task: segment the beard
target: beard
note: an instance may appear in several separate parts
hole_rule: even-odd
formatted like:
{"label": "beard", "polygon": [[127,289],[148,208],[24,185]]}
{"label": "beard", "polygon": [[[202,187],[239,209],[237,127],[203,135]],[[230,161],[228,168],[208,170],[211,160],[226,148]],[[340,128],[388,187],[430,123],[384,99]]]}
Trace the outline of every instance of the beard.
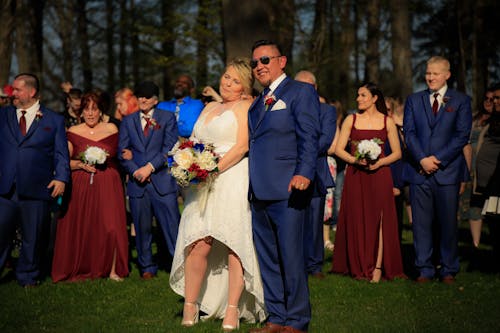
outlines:
{"label": "beard", "polygon": [[188,96],[189,92],[187,90],[180,88],[175,88],[173,93],[175,98],[178,99]]}

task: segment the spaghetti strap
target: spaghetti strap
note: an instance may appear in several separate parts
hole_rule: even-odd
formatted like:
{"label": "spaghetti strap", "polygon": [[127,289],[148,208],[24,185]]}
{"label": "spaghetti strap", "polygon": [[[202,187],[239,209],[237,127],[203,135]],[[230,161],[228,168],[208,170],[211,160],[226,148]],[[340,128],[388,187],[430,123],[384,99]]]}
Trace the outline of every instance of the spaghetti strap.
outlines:
{"label": "spaghetti strap", "polygon": [[353,115],[353,120],[352,127],[355,127],[356,118],[356,114],[354,112]]}

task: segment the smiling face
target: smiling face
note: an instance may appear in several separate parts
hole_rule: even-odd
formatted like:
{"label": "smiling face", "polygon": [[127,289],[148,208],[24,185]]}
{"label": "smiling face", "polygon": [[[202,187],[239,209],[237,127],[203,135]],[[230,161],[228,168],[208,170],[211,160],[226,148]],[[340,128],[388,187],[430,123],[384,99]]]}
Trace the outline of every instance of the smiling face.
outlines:
{"label": "smiling face", "polygon": [[14,81],[12,85],[13,89],[13,100],[12,102],[15,107],[22,109],[27,109],[36,102],[35,96],[37,91],[32,87],[28,86],[22,78],[19,78]]}
{"label": "smiling face", "polygon": [[483,105],[484,109],[489,113],[493,112],[494,104],[494,92],[492,91],[487,91],[484,98]]}
{"label": "smiling face", "polygon": [[428,62],[425,77],[427,85],[431,91],[436,91],[440,89],[445,85],[451,74],[449,70],[449,64],[445,61],[437,61],[433,62]]}
{"label": "smiling face", "polygon": [[150,98],[142,97],[138,97],[138,105],[140,110],[147,113],[148,112],[156,106],[157,103],[158,105],[158,98],[155,96],[154,96]]}
{"label": "smiling face", "polygon": [[226,71],[222,76],[220,80],[220,84],[219,89],[222,99],[223,98],[224,102],[228,102],[240,99],[244,90],[244,86],[242,85],[241,80],[239,74],[233,66],[229,66]]}
{"label": "smiling face", "polygon": [[100,122],[101,118],[101,113],[97,105],[94,100],[89,100],[86,104],[82,112],[82,116],[84,121],[87,126],[91,127],[91,128],[95,126]]}
{"label": "smiling face", "polygon": [[[265,87],[267,87],[281,75],[284,71],[285,65],[286,67],[287,58],[281,55],[276,47],[271,45],[264,45],[257,48],[253,51],[252,60],[257,61],[257,65],[253,70],[254,77],[259,83]],[[264,64],[259,60],[263,57],[269,57],[270,60],[268,64]]]}
{"label": "smiling face", "polygon": [[358,89],[358,95],[356,99],[356,100],[358,104],[358,110],[363,111],[365,111],[373,107],[375,107],[375,104],[378,98],[377,96],[372,95],[370,91],[365,87],[362,87]]}

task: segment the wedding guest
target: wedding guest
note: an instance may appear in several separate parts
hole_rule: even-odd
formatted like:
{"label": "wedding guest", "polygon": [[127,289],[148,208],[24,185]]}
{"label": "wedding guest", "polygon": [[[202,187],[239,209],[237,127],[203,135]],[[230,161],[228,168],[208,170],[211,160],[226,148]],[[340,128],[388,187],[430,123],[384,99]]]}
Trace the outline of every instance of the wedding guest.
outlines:
{"label": "wedding guest", "polygon": [[70,128],[70,127],[81,123],[81,107],[82,91],[77,88],[70,88],[66,95],[66,108],[63,113],[65,120],[65,125],[66,129]]}
{"label": "wedding guest", "polygon": [[[118,129],[114,124],[102,122],[103,102],[98,94],[92,92],[84,95],[82,99],[82,113],[83,123],[70,127],[67,134],[69,151],[71,156],[70,165],[72,172],[72,183],[71,192],[67,199],[70,203],[58,222],[52,270],[52,278],[54,282],[69,281],[107,277],[115,281],[122,281],[122,278],[128,275],[128,242],[127,238],[124,196],[117,163]],[[85,157],[90,147],[105,160],[95,163],[90,157]]]}
{"label": "wedding guest", "polygon": [[[455,282],[455,276],[459,271],[457,216],[459,189],[464,176],[465,164],[463,150],[469,139],[472,116],[469,97],[448,87],[447,81],[451,75],[449,62],[446,58],[435,56],[428,59],[425,77],[428,89],[412,94],[407,98],[404,111],[404,125],[405,141],[409,152],[410,162],[405,165],[403,173],[404,177],[410,184],[410,199],[412,208],[414,245],[416,258],[415,265],[419,273],[417,282],[424,283],[433,279],[436,274],[436,268],[432,260],[434,251],[439,251],[440,264],[438,274],[443,283],[449,284]],[[439,229],[438,248],[434,245],[434,230]]]}
{"label": "wedding guest", "polygon": [[[36,75],[28,73],[23,73],[16,76],[13,85],[13,105],[5,108],[0,113],[0,155],[2,159],[0,166],[0,195],[7,206],[14,207],[15,211],[1,207],[0,214],[0,222],[8,225],[0,226],[0,230],[7,230],[7,233],[0,233],[0,245],[9,244],[16,223],[20,224],[22,243],[16,267],[16,279],[21,286],[29,287],[38,285],[41,278],[41,262],[45,257],[50,216],[50,202],[63,194],[70,178],[69,161],[66,134],[64,126],[64,118],[40,104],[40,84]],[[0,260],[6,257],[5,252],[11,249],[0,248]],[[0,271],[5,263],[0,261]]]}
{"label": "wedding guest", "polygon": [[263,321],[265,317],[263,288],[252,236],[251,215],[247,196],[248,182],[248,110],[251,102],[242,95],[251,93],[253,81],[249,60],[236,59],[229,62],[220,80],[221,102],[211,102],[204,109],[194,127],[192,139],[215,145],[215,150],[221,157],[218,163],[218,174],[216,180],[210,186],[205,206],[199,203],[205,198],[197,192],[207,189],[194,187],[188,190],[181,220],[170,280],[170,284],[175,292],[185,297],[182,325],[191,326],[197,322],[200,310],[207,314],[207,318],[224,318],[222,325],[223,331],[231,331],[239,328],[239,317],[251,322]]}
{"label": "wedding guest", "polygon": [[[335,152],[337,156],[349,164],[346,172],[335,242],[332,271],[341,274],[348,274],[357,279],[368,279],[373,283],[378,283],[382,277],[389,279],[404,277],[398,234],[398,228],[393,193],[393,182],[389,166],[402,156],[396,126],[388,115],[382,91],[373,83],[366,83],[359,87],[357,97],[358,113],[347,117],[343,123]],[[369,155],[365,156],[361,148],[365,140],[373,140]],[[392,152],[386,156],[382,145],[388,140]],[[346,152],[346,146],[350,142],[350,150]]]}
{"label": "wedding guest", "polygon": [[189,138],[192,132],[193,127],[201,112],[204,106],[200,100],[192,98],[195,88],[194,80],[188,75],[182,74],[177,77],[173,93],[174,94],[174,98],[168,101],[160,102],[157,106],[157,110],[165,110],[174,113],[177,121],[178,130],[181,137]]}
{"label": "wedding guest", "polygon": [[0,108],[10,105],[11,105],[11,98],[5,88],[6,87],[2,88],[0,86]]}
{"label": "wedding guest", "polygon": [[137,97],[136,97],[131,89],[127,87],[125,87],[118,90],[115,94],[115,99],[116,109],[114,113],[114,117],[121,122],[122,118],[139,110]]}
{"label": "wedding guest", "polygon": [[177,237],[180,215],[177,203],[177,186],[174,178],[169,174],[167,166],[168,154],[177,140],[178,134],[174,113],[160,111],[155,108],[158,103],[159,89],[155,82],[145,81],[138,84],[134,92],[138,99],[139,108],[140,112],[136,112],[123,118],[120,128],[119,151],[123,152],[125,148],[131,151],[131,160],[120,154],[119,158],[122,165],[129,176],[127,187],[131,212],[136,234],[136,244],[139,268],[144,281],[156,277],[158,265],[153,259],[152,246],[152,225],[154,216],[166,242],[169,254],[173,256]]}
{"label": "wedding guest", "polygon": [[[321,133],[319,139],[319,151],[317,159],[316,173],[314,183],[313,197],[306,213],[308,221],[304,229],[304,238],[305,258],[307,272],[310,276],[321,279],[325,277],[322,271],[324,256],[323,227],[323,221],[327,188],[333,188],[334,184],[333,179],[330,173],[327,161],[327,152],[333,141],[336,130],[336,111],[334,107],[324,102],[320,102],[320,121]],[[298,72],[295,76],[295,80],[313,85],[317,91],[316,79],[313,73],[305,70]]]}
{"label": "wedding guest", "polygon": [[477,190],[477,180],[476,163],[479,146],[479,142],[480,134],[488,124],[490,118],[494,110],[494,88],[490,86],[485,93],[480,109],[473,115],[471,133],[469,143],[466,147],[464,153],[471,172],[472,183],[472,189],[470,198],[469,219],[469,224],[474,248],[478,248],[480,243],[482,224],[481,210],[482,210],[484,201],[483,196]]}
{"label": "wedding guest", "polygon": [[264,286],[265,305],[270,315],[264,327],[251,329],[250,332],[307,331],[311,317],[311,313],[303,246],[303,231],[306,224],[306,211],[311,198],[318,154],[318,141],[320,133],[319,112],[319,97],[311,85],[296,81],[287,77],[284,71],[287,61],[278,44],[267,40],[260,40],[253,44],[251,65],[254,76],[265,89],[254,101],[249,111],[249,163],[250,185],[249,194],[252,213],[253,234]]}

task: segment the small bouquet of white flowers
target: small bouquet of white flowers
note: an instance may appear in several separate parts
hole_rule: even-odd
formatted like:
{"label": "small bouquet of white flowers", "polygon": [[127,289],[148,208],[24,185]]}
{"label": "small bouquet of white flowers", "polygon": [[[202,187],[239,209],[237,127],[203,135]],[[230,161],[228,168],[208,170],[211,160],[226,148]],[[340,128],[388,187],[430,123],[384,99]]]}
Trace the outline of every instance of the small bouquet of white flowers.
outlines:
{"label": "small bouquet of white flowers", "polygon": [[[79,157],[81,161],[87,164],[94,165],[99,164],[103,164],[107,161],[106,160],[109,155],[107,151],[99,147],[93,146],[87,146],[86,150],[84,152],[80,153]],[[93,179],[94,173],[91,173],[90,182],[90,184],[93,184]]]}
{"label": "small bouquet of white flowers", "polygon": [[384,142],[378,138],[374,138],[369,140],[367,139],[355,142],[356,146],[355,156],[356,160],[365,160],[369,163],[375,162],[379,157],[382,151],[381,147],[380,145]]}

